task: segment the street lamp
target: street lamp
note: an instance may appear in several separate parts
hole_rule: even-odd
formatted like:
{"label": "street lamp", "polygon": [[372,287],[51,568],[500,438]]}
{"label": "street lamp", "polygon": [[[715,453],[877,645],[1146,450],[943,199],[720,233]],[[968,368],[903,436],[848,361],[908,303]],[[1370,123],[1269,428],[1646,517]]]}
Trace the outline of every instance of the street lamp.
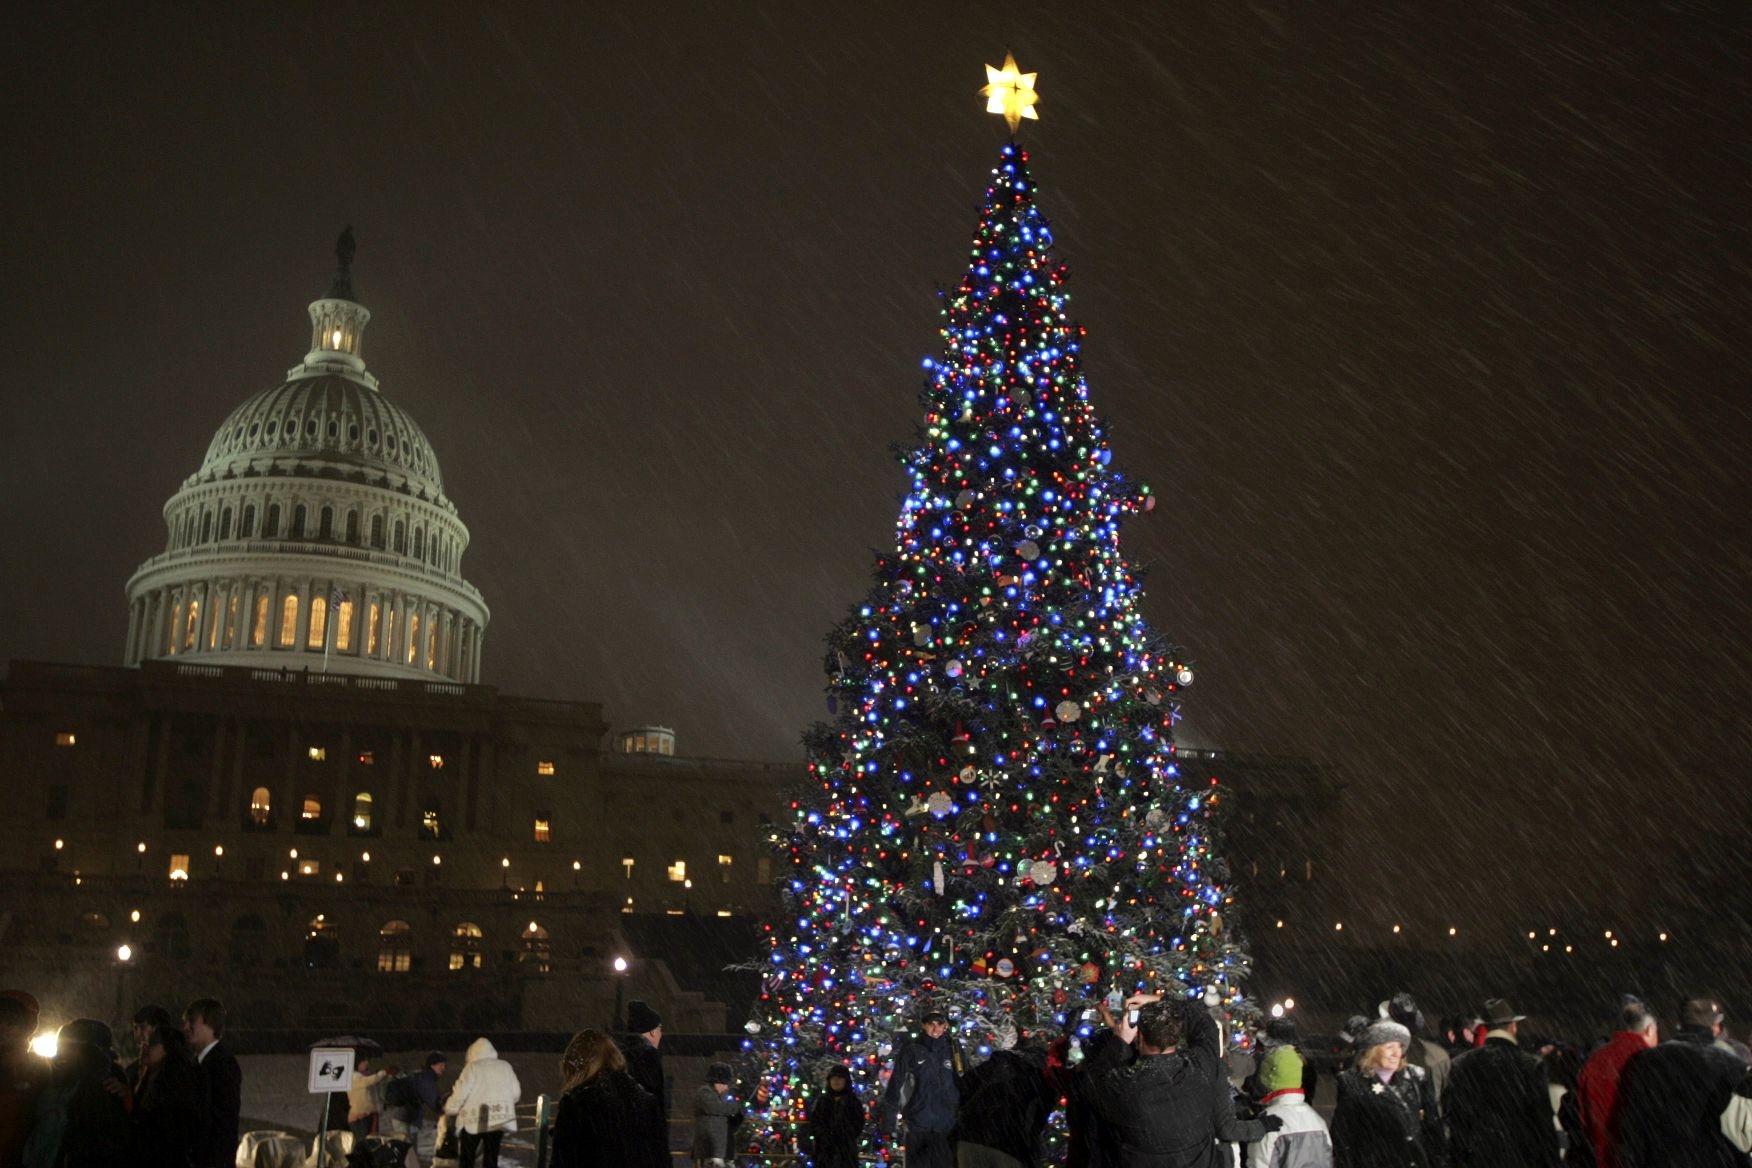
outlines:
{"label": "street lamp", "polygon": [[615,991],[612,1029],[618,1033],[624,1028],[624,1015],[623,999],[625,976],[630,965],[625,957],[617,955],[613,960],[614,982]]}
{"label": "street lamp", "polygon": [[502,878],[501,887],[504,888],[508,887],[508,870],[511,862],[507,856],[501,859]]}
{"label": "street lamp", "polygon": [[113,1017],[119,1021],[126,1019],[126,976],[133,953],[132,947],[126,942],[116,948],[117,968],[116,993]]}

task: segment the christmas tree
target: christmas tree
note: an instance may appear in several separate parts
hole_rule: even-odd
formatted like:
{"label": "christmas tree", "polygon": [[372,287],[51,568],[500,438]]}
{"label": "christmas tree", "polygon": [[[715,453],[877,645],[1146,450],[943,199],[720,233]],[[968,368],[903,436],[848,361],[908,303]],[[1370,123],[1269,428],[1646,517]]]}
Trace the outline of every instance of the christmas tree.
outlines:
{"label": "christmas tree", "polygon": [[762,993],[747,1045],[774,1100],[758,1142],[784,1143],[832,1064],[845,1063],[868,1099],[896,1042],[911,1030],[924,1003],[944,1010],[975,1059],[1001,1034],[1088,1032],[1093,1002],[1116,991],[1195,995],[1213,988],[1231,1002],[1244,959],[1223,932],[1228,896],[1209,835],[1216,793],[1179,782],[1171,726],[1191,669],[1145,624],[1139,578],[1120,553],[1121,520],[1153,508],[1156,497],[1118,472],[1081,368],[1084,331],[1069,318],[1065,279],[1022,147],[1008,141],[993,170],[965,276],[943,302],[940,357],[927,361],[918,441],[903,458],[911,486],[900,511],[894,550],[878,556],[871,591],[827,637],[829,721],[805,735],[813,784],[794,799],[795,822],[778,836],[780,912],[766,928]]}

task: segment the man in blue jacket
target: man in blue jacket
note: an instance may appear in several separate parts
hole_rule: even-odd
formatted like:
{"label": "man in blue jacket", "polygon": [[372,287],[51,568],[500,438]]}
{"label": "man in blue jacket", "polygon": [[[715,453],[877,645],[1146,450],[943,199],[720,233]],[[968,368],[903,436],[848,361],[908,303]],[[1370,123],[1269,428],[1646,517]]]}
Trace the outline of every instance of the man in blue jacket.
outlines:
{"label": "man in blue jacket", "polygon": [[897,1118],[905,1122],[904,1141],[907,1168],[954,1168],[954,1151],[949,1137],[956,1121],[960,1097],[960,1078],[966,1069],[960,1046],[947,1034],[948,1019],[940,1009],[930,1008],[921,1018],[923,1030],[897,1049],[890,1078],[883,1096],[883,1133],[891,1139]]}

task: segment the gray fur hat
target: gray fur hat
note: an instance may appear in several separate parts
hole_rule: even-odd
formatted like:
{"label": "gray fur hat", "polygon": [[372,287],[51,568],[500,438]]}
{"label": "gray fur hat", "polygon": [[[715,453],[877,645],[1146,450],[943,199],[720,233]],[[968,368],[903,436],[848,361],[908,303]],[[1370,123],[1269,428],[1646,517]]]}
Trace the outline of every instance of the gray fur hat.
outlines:
{"label": "gray fur hat", "polygon": [[1389,1019],[1383,1019],[1370,1024],[1359,1035],[1357,1045],[1359,1051],[1365,1051],[1389,1043],[1399,1043],[1402,1048],[1408,1047],[1411,1039],[1411,1033],[1407,1027]]}

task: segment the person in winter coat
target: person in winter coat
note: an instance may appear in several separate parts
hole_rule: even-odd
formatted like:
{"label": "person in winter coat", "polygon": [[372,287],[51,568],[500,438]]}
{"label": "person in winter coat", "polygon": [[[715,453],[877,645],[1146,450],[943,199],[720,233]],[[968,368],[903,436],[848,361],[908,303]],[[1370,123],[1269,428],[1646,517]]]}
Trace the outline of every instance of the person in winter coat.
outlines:
{"label": "person in winter coat", "polygon": [[669,1103],[660,1047],[663,1035],[661,1016],[644,1001],[636,999],[628,1003],[627,1012],[628,1033],[620,1045],[630,1076],[652,1095],[664,1120],[662,1127],[654,1136],[650,1154],[655,1161],[667,1164],[670,1160],[668,1123]]}
{"label": "person in winter coat", "polygon": [[1404,1050],[1411,1036],[1405,1027],[1389,1019],[1362,1027],[1357,1037],[1357,1064],[1339,1075],[1337,1104],[1330,1129],[1335,1164],[1340,1168],[1435,1168],[1443,1163],[1444,1141],[1432,1087],[1425,1069],[1404,1063]]}
{"label": "person in winter coat", "polygon": [[49,1061],[31,1052],[29,1043],[36,1029],[38,1014],[37,1000],[23,990],[0,991],[0,1168],[19,1168],[24,1147],[32,1125],[37,1098],[52,1077]]}
{"label": "person in winter coat", "polygon": [[355,1138],[355,1147],[363,1146],[363,1141],[376,1130],[382,1109],[382,1086],[390,1076],[389,1068],[371,1069],[373,1059],[362,1055],[357,1061],[347,1092],[348,1103],[347,1126]]}
{"label": "person in winter coat", "polygon": [[195,1168],[232,1168],[239,1139],[241,1107],[242,1071],[237,1059],[223,1039],[227,1014],[224,1006],[218,999],[204,998],[189,1003],[182,1014],[183,1029],[203,1076],[208,1111],[202,1137],[194,1160]]}
{"label": "person in winter coat", "polygon": [[134,1092],[134,1106],[129,1118],[133,1163],[140,1168],[189,1168],[202,1134],[207,1110],[205,1085],[184,1033],[165,1025],[150,1032],[141,1051]]}
{"label": "person in winter coat", "polygon": [[106,1168],[125,1163],[128,1149],[127,1104],[108,1090],[104,1080],[122,1073],[111,1052],[112,1036],[107,1024],[91,1019],[77,1019],[60,1027],[50,1081],[36,1100],[34,1123],[23,1153],[24,1168]]}
{"label": "person in winter coat", "polygon": [[1262,1061],[1254,1080],[1262,1094],[1264,1114],[1280,1119],[1281,1126],[1247,1148],[1246,1168],[1333,1168],[1333,1150],[1326,1123],[1306,1100],[1304,1088],[1304,1063],[1294,1046],[1282,1045],[1270,1051]]}
{"label": "person in winter coat", "polygon": [[813,1154],[813,1168],[857,1168],[858,1146],[866,1118],[863,1104],[852,1087],[849,1067],[838,1065],[829,1070],[825,1089],[810,1106],[807,1123]]}
{"label": "person in winter coat", "polygon": [[957,1148],[958,1168],[1039,1168],[1039,1140],[1058,1098],[1047,1075],[1047,1049],[1039,1040],[1028,1039],[1010,1049],[1000,1049],[964,1077],[961,1086],[961,1100],[952,1139]]}
{"label": "person in winter coat", "polygon": [[1423,1068],[1427,1072],[1439,1115],[1443,1113],[1453,1059],[1440,1043],[1425,1037],[1425,1018],[1411,994],[1402,992],[1389,999],[1387,1016],[1407,1029],[1412,1037],[1405,1050],[1405,1063]]}
{"label": "person in winter coat", "polygon": [[389,1138],[415,1143],[427,1116],[438,1116],[441,1112],[440,1083],[447,1069],[448,1059],[443,1051],[431,1051],[425,1058],[423,1067],[419,1072],[391,1080],[383,1086],[383,1129]]}
{"label": "person in winter coat", "polygon": [[1220,1057],[1218,1028],[1208,1009],[1197,1003],[1160,1003],[1158,995],[1134,995],[1125,1006],[1139,1013],[1135,1028],[1125,1016],[1114,1020],[1104,1004],[1099,1009],[1110,1029],[1094,1046],[1082,1069],[1083,1089],[1103,1123],[1103,1162],[1118,1168],[1215,1168],[1233,1162],[1218,1147],[1217,1140],[1253,1142],[1282,1126],[1279,1118],[1241,1122],[1234,1115],[1228,1079]]}
{"label": "person in winter coat", "polygon": [[960,1046],[947,1034],[948,1020],[942,1011],[932,1008],[922,1016],[922,1029],[895,1052],[892,1072],[884,1094],[882,1115],[884,1136],[892,1137],[897,1119],[905,1121],[904,1143],[908,1168],[955,1168],[950,1138],[960,1100],[960,1078],[966,1069]]}
{"label": "person in winter coat", "polygon": [[483,1168],[497,1168],[499,1151],[505,1131],[516,1131],[515,1108],[521,1096],[521,1086],[511,1065],[498,1057],[496,1050],[488,1039],[480,1037],[467,1048],[464,1068],[444,1106],[445,1114],[455,1117],[453,1125],[459,1136],[459,1168],[473,1168],[478,1150]]}
{"label": "person in winter coat", "polygon": [[1630,1057],[1619,1081],[1616,1155],[1618,1168],[1713,1168],[1744,1165],[1746,1161],[1723,1128],[1723,1114],[1735,1092],[1746,1083],[1749,1068],[1735,1055],[1717,1045],[1724,1015],[1713,999],[1695,998],[1682,1004],[1679,1027],[1670,1040]]}
{"label": "person in winter coat", "polygon": [[580,1032],[569,1043],[562,1060],[562,1088],[553,1129],[552,1168],[666,1168],[670,1161],[666,1151],[660,1160],[654,1153],[660,1137],[666,1142],[665,1123],[655,1098],[628,1074],[625,1056],[609,1036],[593,1029]]}
{"label": "person in winter coat", "polygon": [[[695,1164],[701,1168],[728,1168],[731,1163],[730,1143],[735,1129],[742,1121],[746,1106],[731,1093],[735,1073],[729,1063],[713,1062],[708,1068],[706,1081],[696,1092],[693,1105],[694,1133],[691,1154]],[[756,1093],[756,1104],[764,1104],[768,1097],[764,1087]]]}
{"label": "person in winter coat", "polygon": [[1608,1041],[1589,1056],[1579,1073],[1576,1094],[1580,1119],[1585,1134],[1594,1151],[1595,1163],[1601,1168],[1619,1168],[1612,1137],[1618,1103],[1619,1086],[1624,1067],[1632,1057],[1654,1046],[1658,1040],[1657,1020],[1640,1000],[1628,997],[1621,1009],[1617,1029]]}
{"label": "person in winter coat", "polygon": [[1502,998],[1485,1002],[1484,1017],[1486,1028],[1484,1045],[1455,1059],[1450,1080],[1447,1115],[1451,1139],[1450,1148],[1456,1168],[1557,1168],[1560,1163],[1558,1132],[1545,1069],[1538,1058],[1518,1046],[1518,1023],[1522,1020]]}

